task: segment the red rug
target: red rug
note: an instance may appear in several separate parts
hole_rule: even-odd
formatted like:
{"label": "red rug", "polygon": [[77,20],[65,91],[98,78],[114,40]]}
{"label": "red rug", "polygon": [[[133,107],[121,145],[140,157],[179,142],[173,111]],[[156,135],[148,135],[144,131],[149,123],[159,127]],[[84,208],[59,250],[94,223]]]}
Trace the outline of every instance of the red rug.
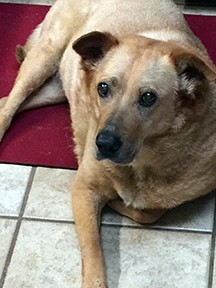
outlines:
{"label": "red rug", "polygon": [[[18,163],[59,167],[76,168],[77,164],[73,151],[73,146],[68,104],[63,104],[55,106],[37,109],[16,115],[0,146],[0,162],[5,163]],[[18,67],[14,54],[16,44],[24,44],[26,39],[35,26],[42,21],[50,6],[29,5],[17,4],[0,3],[0,31],[1,35],[0,40],[0,97],[8,95],[17,73]],[[200,38],[208,50],[212,59],[216,64],[216,17],[210,16],[205,16],[185,15],[186,18],[195,34]]]}

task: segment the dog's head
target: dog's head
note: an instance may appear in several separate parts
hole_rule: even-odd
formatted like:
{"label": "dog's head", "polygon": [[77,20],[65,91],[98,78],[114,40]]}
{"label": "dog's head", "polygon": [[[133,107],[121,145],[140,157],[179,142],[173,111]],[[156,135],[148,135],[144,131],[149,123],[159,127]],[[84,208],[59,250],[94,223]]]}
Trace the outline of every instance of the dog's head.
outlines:
{"label": "dog's head", "polygon": [[182,129],[196,121],[197,117],[203,116],[211,101],[209,94],[210,82],[216,79],[214,67],[209,60],[204,61],[198,52],[194,52],[170,42],[163,42],[136,35],[128,36],[121,39],[117,39],[108,33],[93,32],[83,36],[73,43],[73,48],[81,57],[81,64],[86,74],[88,93],[98,100],[98,126],[94,136],[94,142],[95,155],[98,160],[109,159],[116,163],[125,164],[132,162],[145,142],[152,138],[162,136],[168,133],[181,133]]}

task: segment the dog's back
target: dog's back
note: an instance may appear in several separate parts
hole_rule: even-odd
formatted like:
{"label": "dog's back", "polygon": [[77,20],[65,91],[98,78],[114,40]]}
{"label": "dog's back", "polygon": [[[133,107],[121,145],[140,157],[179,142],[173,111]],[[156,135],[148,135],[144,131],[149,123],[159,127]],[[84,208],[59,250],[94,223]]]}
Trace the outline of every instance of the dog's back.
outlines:
{"label": "dog's back", "polygon": [[[86,5],[89,5],[89,12],[85,15],[83,20],[83,12],[82,10],[80,16],[84,23],[76,32],[75,35],[71,35],[73,40],[84,34],[95,30],[104,32],[106,31],[111,33],[117,37],[130,34],[143,34],[148,37],[165,41],[175,39],[186,45],[190,44],[205,52],[204,47],[196,36],[192,33],[179,8],[174,4],[172,0],[164,0],[160,1],[154,0],[149,1],[145,0],[135,1],[131,0],[127,0],[123,3],[115,0],[104,1],[98,0],[87,1]],[[82,6],[77,2],[72,5]]]}

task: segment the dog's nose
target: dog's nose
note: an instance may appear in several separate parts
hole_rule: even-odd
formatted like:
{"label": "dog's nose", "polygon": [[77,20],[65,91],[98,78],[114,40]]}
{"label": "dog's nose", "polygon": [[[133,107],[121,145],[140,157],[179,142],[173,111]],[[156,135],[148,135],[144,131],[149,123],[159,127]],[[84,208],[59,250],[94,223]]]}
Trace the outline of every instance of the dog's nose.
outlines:
{"label": "dog's nose", "polygon": [[121,146],[122,144],[122,142],[119,137],[110,134],[106,132],[100,132],[96,138],[96,144],[98,148],[99,151],[104,158],[110,158],[114,157]]}

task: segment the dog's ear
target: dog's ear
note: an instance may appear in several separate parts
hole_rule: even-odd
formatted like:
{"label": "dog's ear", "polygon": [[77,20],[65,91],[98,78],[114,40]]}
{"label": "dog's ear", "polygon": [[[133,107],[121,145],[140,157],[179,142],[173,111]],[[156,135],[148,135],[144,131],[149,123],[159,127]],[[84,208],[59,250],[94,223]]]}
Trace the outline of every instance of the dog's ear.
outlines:
{"label": "dog's ear", "polygon": [[209,59],[203,60],[203,57],[199,55],[195,52],[188,51],[184,49],[180,49],[176,48],[170,55],[172,61],[178,74],[179,78],[178,98],[176,110],[178,115],[174,124],[174,130],[179,130],[189,119],[193,119],[200,116],[204,114],[207,108],[212,100],[210,93],[211,82],[216,81],[216,69]]}
{"label": "dog's ear", "polygon": [[180,78],[180,90],[185,93],[190,97],[194,98],[202,92],[203,88],[205,89],[207,83],[216,81],[216,69],[214,65],[208,60],[204,60],[198,55],[189,51],[182,49],[176,49],[170,55],[173,62],[176,68],[178,74]]}
{"label": "dog's ear", "polygon": [[94,31],[89,33],[82,36],[75,41],[72,46],[75,51],[81,56],[84,68],[89,69],[94,66],[95,66],[98,61],[102,59],[107,52],[112,48],[118,45],[119,43],[117,39],[109,33],[104,33],[96,31]]}

